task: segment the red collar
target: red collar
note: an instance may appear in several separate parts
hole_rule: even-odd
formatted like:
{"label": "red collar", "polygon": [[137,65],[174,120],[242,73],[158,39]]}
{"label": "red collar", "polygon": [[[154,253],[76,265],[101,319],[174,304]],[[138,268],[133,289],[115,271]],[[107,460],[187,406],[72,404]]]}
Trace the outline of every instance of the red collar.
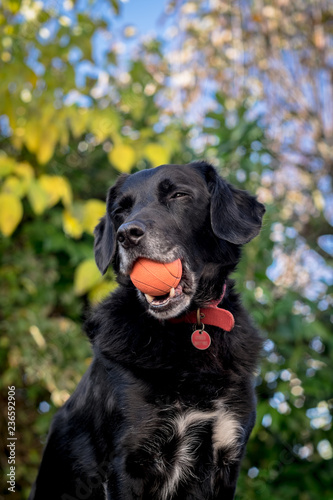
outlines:
{"label": "red collar", "polygon": [[226,289],[226,285],[224,285],[222,297],[218,301],[214,301],[210,303],[207,307],[201,308],[197,310],[192,311],[178,318],[173,318],[168,321],[175,323],[180,323],[182,322],[196,324],[198,328],[203,328],[202,325],[210,325],[218,327],[224,330],[230,332],[233,328],[235,323],[233,315],[228,311],[224,309],[218,307],[218,305],[222,300],[225,294]]}

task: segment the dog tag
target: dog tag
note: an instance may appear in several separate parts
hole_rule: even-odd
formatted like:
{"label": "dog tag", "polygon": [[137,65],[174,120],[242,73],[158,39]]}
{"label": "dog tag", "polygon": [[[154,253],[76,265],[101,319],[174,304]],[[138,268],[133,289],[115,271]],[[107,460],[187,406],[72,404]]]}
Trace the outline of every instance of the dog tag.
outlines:
{"label": "dog tag", "polygon": [[205,350],[209,347],[211,343],[211,339],[209,334],[204,330],[195,330],[192,335],[191,338],[192,343],[197,349],[201,350]]}

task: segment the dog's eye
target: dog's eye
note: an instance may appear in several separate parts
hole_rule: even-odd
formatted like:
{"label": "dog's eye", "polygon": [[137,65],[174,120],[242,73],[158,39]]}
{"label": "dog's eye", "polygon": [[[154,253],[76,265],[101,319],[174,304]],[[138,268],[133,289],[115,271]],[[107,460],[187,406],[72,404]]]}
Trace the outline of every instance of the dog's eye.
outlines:
{"label": "dog's eye", "polygon": [[123,210],[121,207],[120,207],[116,208],[116,209],[112,211],[112,216],[117,216],[122,215],[120,214],[124,211]]}
{"label": "dog's eye", "polygon": [[188,196],[188,194],[183,192],[178,192],[174,193],[171,197],[171,199],[181,198],[184,197]]}
{"label": "dog's eye", "polygon": [[125,197],[121,199],[118,203],[117,207],[113,210],[112,215],[115,216],[119,216],[131,209],[133,205],[133,199],[129,196],[125,196]]}
{"label": "dog's eye", "polygon": [[124,196],[119,202],[119,207],[123,210],[127,210],[132,208],[133,204],[133,200],[131,196]]}

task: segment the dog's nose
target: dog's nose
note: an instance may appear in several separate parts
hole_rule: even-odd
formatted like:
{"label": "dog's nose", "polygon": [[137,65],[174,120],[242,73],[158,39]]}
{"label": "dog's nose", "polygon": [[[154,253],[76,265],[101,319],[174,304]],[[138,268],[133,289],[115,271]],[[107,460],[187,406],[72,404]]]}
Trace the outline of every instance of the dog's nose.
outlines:
{"label": "dog's nose", "polygon": [[124,248],[128,248],[132,246],[137,245],[145,234],[146,226],[142,222],[136,221],[133,221],[122,224],[117,231],[117,239]]}

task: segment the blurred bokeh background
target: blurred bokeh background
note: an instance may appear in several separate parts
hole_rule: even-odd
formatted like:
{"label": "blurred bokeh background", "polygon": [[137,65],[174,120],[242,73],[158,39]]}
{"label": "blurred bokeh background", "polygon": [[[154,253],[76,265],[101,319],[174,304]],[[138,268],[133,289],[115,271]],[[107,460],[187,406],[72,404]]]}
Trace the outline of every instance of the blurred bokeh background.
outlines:
{"label": "blurred bokeh background", "polygon": [[[212,162],[230,182],[255,194],[268,207],[262,234],[244,249],[244,258],[237,272],[238,288],[265,338],[262,366],[257,378],[258,416],[242,468],[237,493],[239,499],[333,500],[332,420],[333,390],[332,282],[333,224],[332,170],[333,166],[333,3],[329,0],[139,0],[3,0],[0,4],[0,245],[1,261],[0,280],[1,440],[1,469],[7,474],[7,386],[16,386],[16,492],[12,499],[26,499],[35,476],[52,416],[74,390],[91,359],[90,347],[80,328],[86,312],[117,286],[111,271],[102,280],[93,261],[93,227],[105,211],[105,193],[121,172],[132,172],[166,163],[184,163],[204,158]],[[0,495],[8,495],[5,474]]]}

